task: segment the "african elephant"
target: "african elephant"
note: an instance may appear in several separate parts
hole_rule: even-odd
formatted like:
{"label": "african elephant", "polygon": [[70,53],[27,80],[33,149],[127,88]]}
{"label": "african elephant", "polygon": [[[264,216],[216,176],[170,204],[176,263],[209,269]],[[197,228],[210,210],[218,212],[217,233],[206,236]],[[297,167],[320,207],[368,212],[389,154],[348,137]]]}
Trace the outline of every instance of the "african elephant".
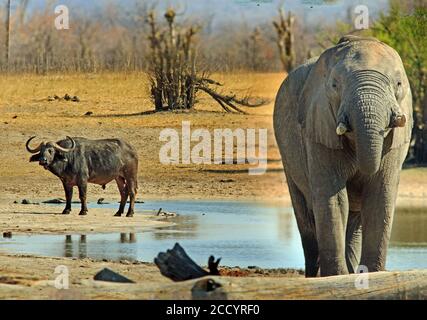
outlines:
{"label": "african elephant", "polygon": [[386,253],[390,236],[401,168],[408,151],[413,123],[412,116],[412,95],[401,59],[395,50],[374,38],[365,38],[354,36],[345,36],[336,45],[292,71],[280,87],[275,103],[274,118],[274,127],[276,139],[281,154],[288,186],[302,242],[305,259],[305,272],[307,277],[316,277],[320,268],[320,276],[354,273],[359,265],[367,267],[369,272],[384,270],[386,261]]}

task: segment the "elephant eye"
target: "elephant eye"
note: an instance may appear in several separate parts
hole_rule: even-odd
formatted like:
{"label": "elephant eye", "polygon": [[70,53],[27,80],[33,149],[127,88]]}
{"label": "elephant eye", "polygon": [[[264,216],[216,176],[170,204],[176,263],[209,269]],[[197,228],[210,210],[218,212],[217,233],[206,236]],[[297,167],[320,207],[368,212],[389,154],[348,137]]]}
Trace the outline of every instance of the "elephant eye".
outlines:
{"label": "elephant eye", "polygon": [[399,99],[402,93],[402,83],[403,82],[399,81],[398,80],[397,85],[396,91],[395,95],[397,99]]}

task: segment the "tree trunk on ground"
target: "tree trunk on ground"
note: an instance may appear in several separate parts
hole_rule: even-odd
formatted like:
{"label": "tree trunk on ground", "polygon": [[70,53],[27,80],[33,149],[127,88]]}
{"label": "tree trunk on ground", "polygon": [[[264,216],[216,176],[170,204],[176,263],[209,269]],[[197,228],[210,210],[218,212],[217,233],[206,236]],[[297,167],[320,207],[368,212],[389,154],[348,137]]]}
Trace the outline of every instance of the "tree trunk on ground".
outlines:
{"label": "tree trunk on ground", "polygon": [[[427,299],[427,270],[415,270],[411,271],[403,271],[370,273],[366,289],[357,289],[355,285],[362,275],[358,274],[320,278],[288,277],[217,277],[213,276],[181,282],[171,282],[167,285],[141,283],[129,284],[123,284],[119,287],[114,287],[115,293],[126,292],[127,296],[135,299],[172,300],[208,299],[249,300],[287,300],[296,299],[300,300],[311,299],[325,299],[329,300],[344,299],[355,299],[359,300],[370,299]],[[102,296],[103,292],[107,295],[111,293],[111,285],[95,282],[97,296]]]}

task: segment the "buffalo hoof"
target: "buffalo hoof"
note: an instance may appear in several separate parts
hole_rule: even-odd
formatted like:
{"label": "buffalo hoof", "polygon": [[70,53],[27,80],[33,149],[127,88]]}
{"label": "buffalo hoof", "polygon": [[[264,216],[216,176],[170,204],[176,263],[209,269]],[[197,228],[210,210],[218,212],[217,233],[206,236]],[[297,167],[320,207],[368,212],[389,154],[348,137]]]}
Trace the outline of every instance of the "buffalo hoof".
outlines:
{"label": "buffalo hoof", "polygon": [[126,217],[133,217],[134,215],[134,213],[132,212],[128,212],[130,213],[127,213]]}
{"label": "buffalo hoof", "polygon": [[64,215],[69,215],[71,213],[71,209],[64,209],[62,213]]}
{"label": "buffalo hoof", "polygon": [[88,211],[87,210],[84,210],[80,211],[79,215],[82,216],[83,216],[87,215]]}
{"label": "buffalo hoof", "polygon": [[121,217],[122,213],[120,212],[118,212],[113,216],[117,217]]}

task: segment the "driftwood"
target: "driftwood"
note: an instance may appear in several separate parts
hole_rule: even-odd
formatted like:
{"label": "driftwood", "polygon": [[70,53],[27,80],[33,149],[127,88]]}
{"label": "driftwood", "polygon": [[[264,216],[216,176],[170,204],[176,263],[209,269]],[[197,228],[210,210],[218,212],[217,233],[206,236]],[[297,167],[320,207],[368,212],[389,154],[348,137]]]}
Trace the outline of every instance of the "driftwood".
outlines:
{"label": "driftwood", "polygon": [[208,277],[186,281],[167,284],[154,282],[148,283],[123,284],[119,287],[115,286],[113,291],[111,285],[101,282],[96,282],[96,297],[110,295],[114,292],[116,298],[121,297],[120,293],[125,291],[127,298],[132,299],[175,300],[204,299],[253,300],[312,300],[327,299],[325,300],[348,299],[364,300],[369,299],[427,299],[427,270],[414,270],[410,271],[381,272],[369,274],[369,285],[358,289],[355,285],[361,275],[350,275],[319,278],[289,277]]}
{"label": "driftwood", "polygon": [[[249,300],[266,299],[279,300],[286,299],[358,299],[390,299],[397,300],[420,299],[427,299],[427,270],[413,270],[415,271],[392,272],[381,272],[365,274],[366,286],[361,285],[362,274],[317,278],[272,278],[254,277],[226,278],[220,277],[212,279],[218,289],[204,292],[198,289],[198,295],[194,297],[194,289],[191,298],[196,299],[245,299]],[[176,297],[180,296],[185,299],[185,291],[195,287],[200,287],[200,281],[207,281],[208,277],[200,280],[189,283],[187,288],[178,289],[173,293]]]}
{"label": "driftwood", "polygon": [[219,275],[218,266],[221,259],[215,260],[214,256],[209,256],[208,263],[209,272],[202,268],[194,262],[177,242],[174,247],[164,252],[159,253],[154,262],[160,270],[161,274],[175,281],[182,281],[200,278],[210,275]]}
{"label": "driftwood", "polygon": [[320,278],[284,277],[275,278],[263,277],[209,277],[213,275],[221,275],[217,267],[221,259],[215,260],[213,256],[209,257],[208,264],[209,271],[202,268],[192,260],[181,246],[177,243],[174,248],[158,255],[154,262],[159,267],[161,274],[175,281],[191,280],[160,290],[161,294],[155,295],[155,299],[235,299],[240,300],[275,299],[427,299],[427,270],[418,270],[398,272],[381,272],[328,277]]}

